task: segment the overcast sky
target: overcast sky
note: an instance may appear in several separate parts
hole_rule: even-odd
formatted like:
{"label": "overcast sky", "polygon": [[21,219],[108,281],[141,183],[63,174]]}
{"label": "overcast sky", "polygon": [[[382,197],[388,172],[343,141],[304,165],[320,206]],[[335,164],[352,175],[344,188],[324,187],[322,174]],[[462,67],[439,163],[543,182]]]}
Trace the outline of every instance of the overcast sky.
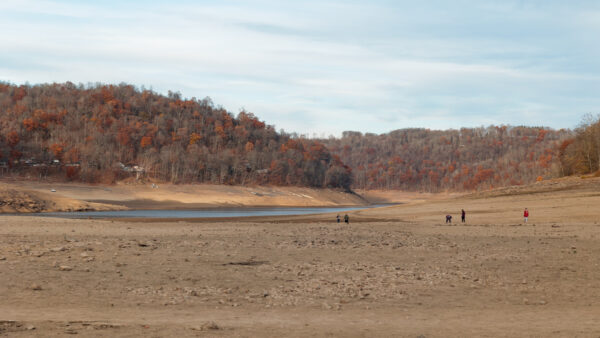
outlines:
{"label": "overcast sky", "polygon": [[17,84],[73,81],[77,83],[129,83],[161,92],[178,91],[185,97],[211,97],[213,102],[236,114],[243,108],[280,129],[310,135],[339,135],[345,130],[381,133],[408,127],[442,129],[498,124],[545,126],[557,128],[576,126],[585,113],[600,114],[600,1],[488,1],[484,0],[462,1],[329,1],[325,0],[281,1],[79,1],[12,0],[0,2],[0,80]]}

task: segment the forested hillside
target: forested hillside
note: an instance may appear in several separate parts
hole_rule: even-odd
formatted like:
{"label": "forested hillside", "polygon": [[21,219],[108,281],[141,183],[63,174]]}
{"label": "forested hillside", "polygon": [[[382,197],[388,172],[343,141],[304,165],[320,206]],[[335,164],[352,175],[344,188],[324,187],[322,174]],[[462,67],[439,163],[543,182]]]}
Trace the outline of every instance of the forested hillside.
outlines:
{"label": "forested hillside", "polygon": [[600,121],[589,118],[576,132],[534,127],[491,126],[486,128],[465,128],[458,130],[435,131],[426,129],[403,129],[380,135],[346,131],[340,139],[309,140],[279,133],[249,112],[241,112],[235,116],[206,99],[182,99],[178,93],[170,93],[166,96],[124,84],[86,86],[69,83],[22,86],[0,83],[0,174],[33,178],[49,178],[88,182],[111,183],[128,177],[149,178],[179,183],[261,184],[370,189],[399,189],[417,191],[466,191],[501,186],[523,184],[562,174],[585,173],[598,170],[600,163]]}
{"label": "forested hillside", "polygon": [[595,117],[589,115],[584,118],[581,124],[576,130],[576,135],[572,138],[564,141],[561,145],[559,150],[562,174],[566,175],[596,173],[600,174],[600,116]]}
{"label": "forested hillside", "polygon": [[558,157],[559,145],[567,138],[572,136],[572,132],[563,130],[557,131],[549,129],[529,127],[491,126],[487,128],[465,128],[458,130],[437,131],[425,129],[403,129],[380,135],[345,131],[341,139],[322,140],[328,147],[332,153],[338,155],[342,161],[352,168],[354,177],[353,188],[366,189],[396,189],[433,192],[446,190],[463,191],[536,182],[536,180],[558,175],[560,171]]}
{"label": "forested hillside", "polygon": [[178,183],[201,182],[221,184],[267,184],[349,188],[351,181],[351,171],[319,141],[298,139],[279,133],[250,113],[241,112],[236,117],[221,108],[214,107],[210,100],[182,99],[179,94],[160,95],[148,90],[139,90],[130,85],[106,86],[102,85],[86,86],[69,83],[22,86],[0,83],[0,165],[3,175],[19,175],[34,178],[52,177],[87,182],[111,182],[132,176],[150,177]]}

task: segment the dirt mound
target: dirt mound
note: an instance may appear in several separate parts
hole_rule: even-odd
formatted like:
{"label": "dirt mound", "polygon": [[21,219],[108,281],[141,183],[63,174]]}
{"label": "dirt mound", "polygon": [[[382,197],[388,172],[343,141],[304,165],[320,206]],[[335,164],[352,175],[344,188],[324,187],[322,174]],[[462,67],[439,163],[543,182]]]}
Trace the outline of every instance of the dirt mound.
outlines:
{"label": "dirt mound", "polygon": [[3,184],[0,187],[0,213],[28,213],[43,212],[66,211],[85,211],[100,210],[119,209],[124,208],[97,203],[87,202],[55,195],[51,192],[47,193],[29,190]]}
{"label": "dirt mound", "polygon": [[47,201],[41,200],[37,198],[30,193],[22,191],[18,191],[13,189],[8,189],[0,191],[0,210],[3,212],[39,212],[47,208]]}

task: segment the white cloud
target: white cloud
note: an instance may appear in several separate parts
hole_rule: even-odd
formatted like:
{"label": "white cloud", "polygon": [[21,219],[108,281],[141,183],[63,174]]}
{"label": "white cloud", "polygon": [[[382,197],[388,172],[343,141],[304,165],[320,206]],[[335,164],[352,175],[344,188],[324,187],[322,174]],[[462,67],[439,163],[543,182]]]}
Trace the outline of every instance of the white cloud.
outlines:
{"label": "white cloud", "polygon": [[[85,4],[69,1],[22,0],[0,3],[0,45],[0,80],[35,83],[60,81],[87,82],[127,82],[164,91],[181,91],[184,96],[209,97],[235,113],[243,106],[271,124],[304,134],[322,133],[339,135],[343,129],[382,132],[404,127],[454,128],[492,123],[547,124],[556,127],[576,125],[563,113],[597,109],[600,69],[598,47],[586,45],[598,30],[593,20],[598,12],[585,7],[566,10],[559,6],[521,6],[516,3],[470,2],[472,9],[463,6],[417,7],[407,3],[365,3],[319,2],[287,4],[268,1],[236,2],[216,2],[209,5],[191,3],[171,3],[164,5],[129,2]],[[559,12],[570,18],[581,17],[580,23],[554,18]]]}

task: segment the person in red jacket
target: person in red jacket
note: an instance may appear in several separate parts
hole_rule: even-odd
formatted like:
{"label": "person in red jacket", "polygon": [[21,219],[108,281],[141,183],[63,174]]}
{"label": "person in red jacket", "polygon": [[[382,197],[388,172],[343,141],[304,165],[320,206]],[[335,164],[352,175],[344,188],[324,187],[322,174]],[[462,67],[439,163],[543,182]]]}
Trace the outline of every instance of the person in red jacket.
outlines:
{"label": "person in red jacket", "polygon": [[529,215],[529,212],[527,208],[525,208],[524,213],[524,222],[527,223]]}

